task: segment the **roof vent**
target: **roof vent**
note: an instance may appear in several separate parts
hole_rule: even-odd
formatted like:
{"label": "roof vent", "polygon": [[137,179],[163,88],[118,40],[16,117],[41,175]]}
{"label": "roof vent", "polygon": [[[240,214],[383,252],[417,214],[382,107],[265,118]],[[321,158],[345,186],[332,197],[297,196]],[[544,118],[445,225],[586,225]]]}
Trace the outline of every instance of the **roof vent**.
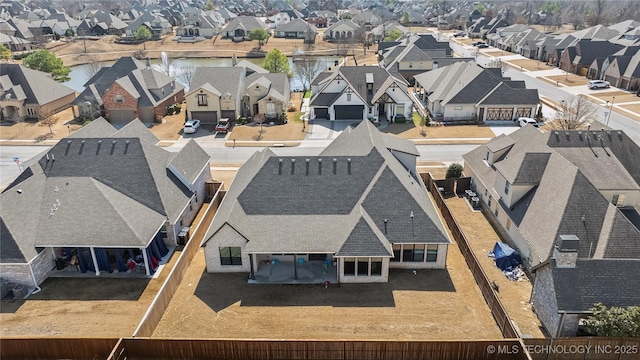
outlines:
{"label": "roof vent", "polygon": [[23,192],[23,190],[22,189],[18,189],[15,191],[19,194],[22,194]]}
{"label": "roof vent", "polygon": [[309,176],[309,171],[310,159],[307,158],[305,161],[305,175]]}
{"label": "roof vent", "polygon": [[67,156],[70,149],[70,145],[71,147],[72,142],[73,141],[69,140],[68,139],[67,144],[64,155]]}
{"label": "roof vent", "polygon": [[295,159],[291,159],[291,175],[294,175],[295,173],[295,164],[296,160]]}
{"label": "roof vent", "polygon": [[96,150],[96,155],[95,153],[96,157],[99,153],[102,142],[102,140],[98,140]]}
{"label": "roof vent", "polygon": [[337,159],[335,158],[333,158],[333,174],[336,175],[337,173]]}
{"label": "roof vent", "polygon": [[124,154],[127,154],[128,149],[130,142],[131,141],[127,140],[126,139],[125,144]]}
{"label": "roof vent", "polygon": [[318,175],[322,175],[322,159],[318,159]]}
{"label": "roof vent", "polygon": [[112,143],[111,152],[110,150],[110,155],[113,155],[117,141],[115,140],[113,140]]}
{"label": "roof vent", "polygon": [[351,158],[347,158],[347,171],[348,175],[351,175]]}
{"label": "roof vent", "polygon": [[279,159],[278,162],[278,175],[282,175],[282,169],[283,163],[283,159]]}
{"label": "roof vent", "polygon": [[77,154],[81,155],[84,147],[85,145],[85,140],[82,140],[81,143],[79,150],[79,153]]}

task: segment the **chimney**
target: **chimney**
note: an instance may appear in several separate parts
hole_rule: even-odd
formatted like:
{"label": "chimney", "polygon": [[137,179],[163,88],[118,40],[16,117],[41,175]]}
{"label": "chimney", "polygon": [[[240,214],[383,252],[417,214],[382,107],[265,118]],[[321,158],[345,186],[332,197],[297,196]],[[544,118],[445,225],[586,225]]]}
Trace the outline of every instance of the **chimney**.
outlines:
{"label": "chimney", "polygon": [[282,171],[283,159],[279,159],[278,162],[278,175],[282,175]]}
{"label": "chimney", "polygon": [[351,175],[351,158],[347,158],[347,169],[348,175]]}
{"label": "chimney", "polygon": [[307,158],[305,161],[305,175],[309,176],[309,171],[310,159]]}
{"label": "chimney", "polygon": [[335,158],[333,158],[333,174],[336,175],[337,173],[337,159]]}
{"label": "chimney", "polygon": [[559,235],[556,241],[556,245],[554,251],[553,257],[556,262],[556,266],[560,268],[571,268],[575,267],[578,256],[578,253],[580,242],[579,238],[575,235]]}
{"label": "chimney", "polygon": [[318,175],[322,175],[322,159],[318,159]]}
{"label": "chimney", "polygon": [[296,161],[295,159],[291,159],[291,175],[294,175],[295,173],[295,161]]}

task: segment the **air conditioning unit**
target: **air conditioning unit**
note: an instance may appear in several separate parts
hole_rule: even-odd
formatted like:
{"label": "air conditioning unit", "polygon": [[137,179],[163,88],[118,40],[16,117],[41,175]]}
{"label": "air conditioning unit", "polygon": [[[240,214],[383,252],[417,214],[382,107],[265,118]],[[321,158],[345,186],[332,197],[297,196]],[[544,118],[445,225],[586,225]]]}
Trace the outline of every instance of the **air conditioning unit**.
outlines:
{"label": "air conditioning unit", "polygon": [[12,291],[13,293],[14,299],[23,299],[27,296],[28,292],[28,290],[27,286],[22,284],[19,284],[14,287]]}
{"label": "air conditioning unit", "polygon": [[471,200],[472,207],[475,209],[479,209],[480,207],[480,199],[477,197],[472,197]]}

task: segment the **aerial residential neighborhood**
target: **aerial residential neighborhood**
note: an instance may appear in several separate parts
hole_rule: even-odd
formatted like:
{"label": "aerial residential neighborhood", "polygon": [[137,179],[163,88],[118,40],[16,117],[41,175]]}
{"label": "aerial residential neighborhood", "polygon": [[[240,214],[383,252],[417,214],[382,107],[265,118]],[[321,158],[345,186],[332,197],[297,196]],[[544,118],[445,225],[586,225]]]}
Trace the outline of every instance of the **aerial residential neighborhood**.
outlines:
{"label": "aerial residential neighborhood", "polygon": [[288,1],[134,1],[6,0],[0,6],[0,359],[488,359],[640,359],[640,5],[637,1],[455,2],[298,0]]}

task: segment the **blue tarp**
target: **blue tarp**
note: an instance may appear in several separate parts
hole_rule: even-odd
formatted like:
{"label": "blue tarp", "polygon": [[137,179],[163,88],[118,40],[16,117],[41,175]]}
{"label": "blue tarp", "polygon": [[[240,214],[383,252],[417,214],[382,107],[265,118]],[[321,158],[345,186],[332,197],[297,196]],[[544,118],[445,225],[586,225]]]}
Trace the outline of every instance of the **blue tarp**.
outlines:
{"label": "blue tarp", "polygon": [[514,268],[521,264],[520,257],[516,250],[513,249],[506,244],[501,242],[497,242],[494,247],[493,250],[495,261],[497,267],[504,271],[509,269]]}

